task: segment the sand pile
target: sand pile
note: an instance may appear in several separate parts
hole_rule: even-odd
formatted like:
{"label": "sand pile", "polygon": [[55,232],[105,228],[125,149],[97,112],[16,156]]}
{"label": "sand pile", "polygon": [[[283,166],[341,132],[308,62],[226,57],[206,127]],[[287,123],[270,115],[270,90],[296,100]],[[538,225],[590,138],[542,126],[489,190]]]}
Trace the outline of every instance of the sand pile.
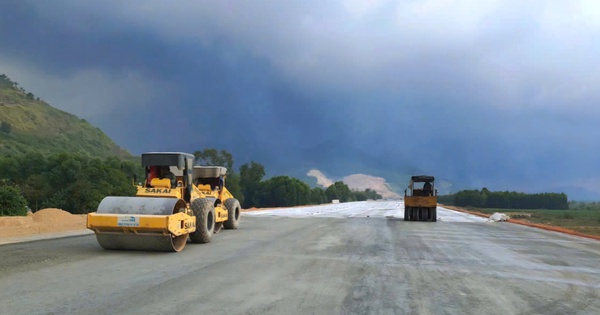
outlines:
{"label": "sand pile", "polygon": [[71,220],[75,217],[77,217],[68,212],[61,209],[53,208],[48,208],[37,211],[31,215],[31,216],[35,222],[58,223],[60,223]]}
{"label": "sand pile", "polygon": [[64,210],[52,208],[43,209],[24,217],[0,217],[0,238],[9,237],[26,236],[45,233],[49,233],[79,230],[85,229],[86,215],[74,215]]}

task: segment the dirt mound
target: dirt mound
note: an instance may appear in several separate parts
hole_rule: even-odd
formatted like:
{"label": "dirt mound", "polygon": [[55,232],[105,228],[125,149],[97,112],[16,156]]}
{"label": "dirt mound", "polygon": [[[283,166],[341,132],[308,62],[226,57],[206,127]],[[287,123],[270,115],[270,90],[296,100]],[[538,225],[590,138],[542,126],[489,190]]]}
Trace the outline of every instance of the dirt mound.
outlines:
{"label": "dirt mound", "polygon": [[332,185],[333,181],[332,180],[328,178],[320,171],[316,169],[312,169],[305,175],[309,176],[314,177],[317,179],[317,185],[319,185],[326,188]]}
{"label": "dirt mound", "polygon": [[377,177],[369,175],[363,174],[355,174],[344,177],[343,182],[348,185],[350,189],[359,190],[363,190],[370,189],[375,191],[379,194],[384,198],[391,199],[400,199],[400,195],[392,191],[389,187],[385,179],[381,177]]}
{"label": "dirt mound", "polygon": [[4,227],[16,227],[25,226],[31,223],[33,219],[29,216],[25,217],[19,216],[11,216],[9,217],[0,217],[0,230]]}
{"label": "dirt mound", "polygon": [[0,238],[10,237],[27,236],[39,234],[61,232],[85,229],[86,215],[74,215],[64,210],[52,208],[43,209],[23,217],[0,217]]}
{"label": "dirt mound", "polygon": [[[401,196],[392,191],[384,178],[363,174],[353,174],[343,178],[343,182],[348,185],[351,190],[364,190],[369,189],[373,190],[379,194],[384,198],[389,199],[400,199]],[[327,188],[334,183],[334,180],[327,177],[320,171],[316,169],[312,169],[305,175],[317,178],[317,185]]]}
{"label": "dirt mound", "polygon": [[53,208],[46,208],[36,212],[31,215],[34,221],[38,222],[55,223],[60,223],[65,221],[63,220],[71,220],[74,216],[70,213],[61,209]]}

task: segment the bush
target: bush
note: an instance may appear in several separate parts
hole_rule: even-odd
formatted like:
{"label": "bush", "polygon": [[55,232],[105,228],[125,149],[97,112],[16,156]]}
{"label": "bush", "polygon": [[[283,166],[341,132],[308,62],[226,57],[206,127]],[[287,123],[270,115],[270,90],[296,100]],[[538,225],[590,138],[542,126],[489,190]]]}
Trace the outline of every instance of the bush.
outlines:
{"label": "bush", "polygon": [[0,216],[23,216],[27,215],[27,202],[21,193],[20,189],[18,187],[10,186],[0,186]]}
{"label": "bush", "polygon": [[331,185],[327,188],[325,192],[329,202],[336,199],[341,202],[345,202],[356,201],[355,196],[346,184],[341,181],[338,181]]}
{"label": "bush", "polygon": [[311,192],[310,187],[305,183],[295,178],[284,176],[277,176],[268,180],[261,182],[257,191],[259,198],[258,207],[287,207],[291,206],[304,205],[308,204]]}
{"label": "bush", "polygon": [[320,204],[327,203],[327,196],[324,189],[318,187],[314,187],[310,192],[309,198],[309,202],[312,204]]}
{"label": "bush", "polygon": [[6,133],[6,134],[10,134],[12,131],[12,125],[10,123],[6,122],[1,122],[0,125],[0,131]]}

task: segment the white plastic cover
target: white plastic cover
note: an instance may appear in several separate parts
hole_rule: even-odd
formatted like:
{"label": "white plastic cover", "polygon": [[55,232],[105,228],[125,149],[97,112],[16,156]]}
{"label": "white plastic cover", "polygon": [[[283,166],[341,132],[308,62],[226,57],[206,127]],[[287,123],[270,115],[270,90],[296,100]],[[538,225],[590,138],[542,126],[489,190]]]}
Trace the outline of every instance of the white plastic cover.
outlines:
{"label": "white plastic cover", "polygon": [[506,221],[511,218],[507,215],[502,213],[497,213],[497,212],[495,213],[489,217],[488,222],[501,222]]}

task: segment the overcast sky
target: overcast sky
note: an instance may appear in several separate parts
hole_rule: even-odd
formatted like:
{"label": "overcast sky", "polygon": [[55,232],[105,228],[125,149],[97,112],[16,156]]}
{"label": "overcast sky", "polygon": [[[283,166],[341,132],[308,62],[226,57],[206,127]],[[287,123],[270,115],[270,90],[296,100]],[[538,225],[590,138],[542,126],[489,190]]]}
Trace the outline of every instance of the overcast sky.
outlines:
{"label": "overcast sky", "polygon": [[267,169],[296,174],[315,167],[334,177],[362,172],[393,179],[401,175],[426,172],[462,186],[535,191],[576,191],[583,196],[600,196],[600,1],[517,0],[297,1],[77,1],[4,1],[0,2],[0,71],[54,106],[91,121],[133,154],[159,150],[193,151],[213,147],[231,150],[239,165],[253,159],[266,165]]}

